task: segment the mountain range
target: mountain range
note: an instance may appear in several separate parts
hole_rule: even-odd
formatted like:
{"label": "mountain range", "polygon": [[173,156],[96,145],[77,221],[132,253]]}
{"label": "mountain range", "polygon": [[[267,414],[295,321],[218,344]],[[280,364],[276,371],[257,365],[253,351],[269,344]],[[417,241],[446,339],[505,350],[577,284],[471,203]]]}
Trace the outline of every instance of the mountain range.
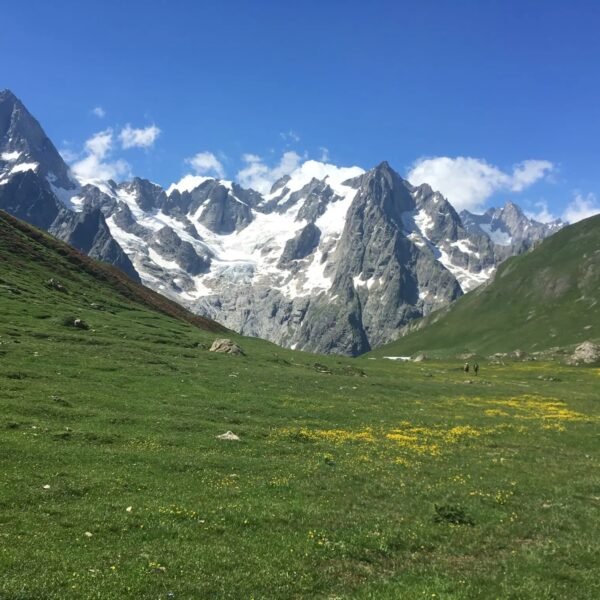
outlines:
{"label": "mountain range", "polygon": [[375,351],[373,356],[405,356],[424,352],[429,355],[441,355],[507,353],[536,353],[546,356],[563,353],[567,347],[600,340],[600,214],[564,228],[538,245],[533,251],[509,258],[499,266],[496,276],[489,284],[478,288],[451,305],[407,325],[398,340]]}
{"label": "mountain range", "polygon": [[140,177],[125,181],[77,181],[40,125],[13,93],[0,91],[0,208],[47,231],[90,256],[112,264],[134,279],[194,311],[243,334],[264,338],[287,347],[318,352],[357,355],[396,338],[399,328],[446,305],[490,279],[505,258],[524,252],[565,224],[558,222],[543,224],[530,219],[513,202],[479,216],[463,210],[459,215],[443,196],[427,185],[413,186],[384,162],[369,171],[309,161],[276,182],[266,195],[233,182],[205,177],[187,177],[167,189]]}

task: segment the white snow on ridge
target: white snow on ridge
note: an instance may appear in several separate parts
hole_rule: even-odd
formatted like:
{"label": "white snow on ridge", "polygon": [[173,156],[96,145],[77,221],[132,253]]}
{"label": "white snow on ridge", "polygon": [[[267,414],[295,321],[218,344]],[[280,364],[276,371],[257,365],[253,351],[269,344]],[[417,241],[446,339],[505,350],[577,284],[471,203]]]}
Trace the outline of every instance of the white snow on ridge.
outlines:
{"label": "white snow on ridge", "polygon": [[148,256],[155,264],[168,271],[172,271],[181,270],[181,267],[174,261],[170,261],[164,258],[153,249],[148,247]]}
{"label": "white snow on ridge", "polygon": [[213,178],[209,177],[188,174],[183,177],[180,181],[176,183],[172,183],[166,191],[167,195],[169,195],[175,190],[176,190],[182,193],[185,192],[190,192],[194,189],[199,186],[206,181]]}
{"label": "white snow on ridge", "polygon": [[141,239],[134,235],[125,231],[116,225],[114,215],[106,219],[106,222],[110,230],[111,234],[124,251],[128,254],[140,252],[143,249],[144,243]]}
{"label": "white snow on ridge", "polygon": [[[185,274],[175,261],[167,260],[147,245],[153,241],[132,235],[117,227],[113,217],[107,220],[112,233],[117,241],[129,255],[140,255],[135,265],[143,280],[165,283],[161,269],[184,290],[176,294],[186,301],[192,302],[226,289],[228,285],[256,285],[278,290],[288,299],[320,294],[330,290],[334,271],[331,264],[333,258],[323,261],[324,256],[334,257],[336,245],[344,229],[349,209],[358,191],[343,183],[365,172],[359,167],[340,168],[333,165],[316,161],[306,161],[290,174],[283,200],[304,187],[314,179],[327,182],[336,196],[326,205],[325,212],[314,222],[321,232],[320,244],[309,256],[297,262],[298,269],[294,273],[278,266],[285,245],[307,225],[307,220],[297,220],[299,210],[304,204],[306,198],[300,198],[287,211],[266,213],[251,209],[253,220],[243,229],[227,234],[214,233],[200,222],[206,203],[187,216],[188,221],[181,221],[156,209],[145,212],[140,207],[137,195],[133,189],[111,189],[111,196],[127,204],[137,222],[151,232],[157,232],[165,226],[172,228],[181,239],[191,244],[199,254],[211,254],[211,272],[193,277]],[[464,292],[468,291],[488,280],[494,271],[493,267],[474,273],[453,263],[450,255],[453,248],[476,258],[480,258],[472,242],[467,238],[452,242],[442,242],[446,251],[431,243],[429,236],[435,226],[435,221],[425,209],[406,211],[403,217],[406,236],[419,247],[427,246],[434,252],[440,263],[455,276]],[[214,178],[188,175],[167,190],[191,191],[204,182]],[[352,279],[356,289],[383,285],[381,281],[373,278],[363,281],[360,274]],[[246,204],[234,195],[232,181],[218,181],[230,191],[229,200]],[[263,197],[265,202],[279,197],[283,192],[282,188]],[[190,221],[199,236],[191,235],[186,229]],[[429,296],[421,292],[418,297],[423,301],[432,301]],[[75,206],[79,197],[75,194],[70,200]],[[150,267],[152,262],[158,270]]]}
{"label": "white snow on ridge", "polygon": [[[224,278],[228,280],[249,279],[253,281],[266,278],[265,282],[289,297],[302,296],[329,289],[333,283],[324,273],[327,264],[322,263],[322,250],[318,249],[302,263],[306,265],[291,282],[288,271],[278,269],[277,264],[287,241],[292,238],[308,223],[304,220],[297,221],[296,217],[302,204],[301,200],[284,213],[275,212],[267,214],[253,210],[253,221],[243,229],[227,235],[216,234],[198,222],[206,206],[202,204],[195,213],[188,215],[203,242],[198,241],[184,231],[183,224],[159,211],[149,214],[141,211],[134,194],[121,191],[117,196],[128,205],[138,224],[155,231],[168,224],[183,239],[190,242],[197,250],[200,244],[203,250],[209,249],[213,256],[210,273],[195,278],[197,292],[186,292],[188,298],[196,298],[213,292],[200,282]],[[316,161],[307,161],[291,174],[286,196],[301,189],[314,178],[325,179],[339,199],[329,204],[325,213],[318,218],[315,224],[321,231],[321,244],[332,239],[339,238],[343,230],[346,214],[357,191],[341,184],[348,179],[361,175],[365,171],[357,167],[343,168]],[[168,193],[176,189],[180,191],[191,190],[211,178],[189,175],[169,188]],[[233,188],[231,181],[219,181],[231,192]],[[276,197],[280,190],[264,199]],[[231,195],[233,199],[243,204],[241,200]],[[132,240],[122,240],[131,245]]]}
{"label": "white snow on ridge", "polygon": [[358,190],[339,184],[335,184],[332,188],[337,195],[343,198],[335,202],[331,202],[327,208],[326,212],[315,221],[315,225],[321,230],[322,240],[332,237],[339,237],[341,234],[345,225],[346,215]]}
{"label": "white snow on ridge", "polygon": [[376,280],[372,277],[366,280],[361,280],[361,275],[358,275],[353,277],[353,284],[355,289],[356,289],[360,286],[365,287],[369,290],[375,282]]}
{"label": "white snow on ridge", "polygon": [[12,152],[5,152],[1,154],[0,153],[0,158],[4,161],[10,162],[14,162],[19,159],[22,153],[18,151],[14,151]]}
{"label": "white snow on ridge", "polygon": [[[325,163],[313,160],[307,160],[299,167],[289,174],[290,180],[285,184],[284,188],[288,190],[284,197],[280,199],[279,204],[283,203],[288,198],[290,194],[300,190],[314,179],[321,180],[325,179],[326,183],[331,187],[336,194],[341,195],[345,195],[347,188],[341,184],[347,180],[362,175],[365,171],[361,168],[356,166],[350,167],[339,167],[329,163]],[[265,201],[275,198],[281,194],[283,188],[280,188],[274,192],[264,196]]]}
{"label": "white snow on ridge", "polygon": [[365,171],[361,168],[356,166],[350,167],[339,167],[329,163],[325,163],[313,160],[308,160],[290,174],[290,180],[286,183],[286,187],[291,191],[297,191],[309,183],[313,179],[323,180],[327,177],[326,181],[337,194],[343,182],[349,179],[362,175]]}
{"label": "white snow on ridge", "polygon": [[[357,191],[341,183],[347,179],[358,175],[363,171],[356,168],[340,169],[331,165],[333,178],[330,184],[340,199],[330,204],[325,212],[315,223],[322,233],[320,248],[305,260],[305,266],[293,280],[289,280],[289,272],[279,269],[277,265],[287,241],[294,237],[308,222],[295,220],[303,202],[297,203],[284,213],[273,212],[269,214],[253,211],[253,221],[242,230],[226,235],[216,234],[197,221],[203,210],[202,205],[195,214],[189,216],[200,236],[213,254],[211,273],[204,276],[207,280],[223,277],[234,280],[237,276],[254,280],[265,278],[267,283],[290,298],[312,294],[328,290],[333,282],[325,274],[326,263],[322,263],[322,244],[332,238],[339,238],[343,230],[346,214]],[[300,168],[293,185],[300,189],[315,176],[319,175],[319,170],[330,165],[308,161],[316,164],[305,168],[306,163]],[[183,235],[174,222],[171,225],[183,239]],[[196,286],[199,293],[201,286]]]}
{"label": "white snow on ridge", "polygon": [[213,264],[229,266],[239,263],[250,263],[256,266],[260,272],[274,272],[277,268],[272,264],[277,262],[287,240],[306,224],[306,221],[294,222],[299,207],[295,206],[283,214],[275,213],[268,214],[254,213],[254,220],[242,230],[226,235],[220,235],[213,232],[195,220],[193,225],[207,245],[215,255]]}
{"label": "white snow on ridge", "polygon": [[434,227],[434,221],[424,209],[420,209],[413,217],[414,221],[419,230],[424,237],[428,240],[427,232]]}
{"label": "white snow on ridge", "polygon": [[472,247],[472,243],[467,239],[462,239],[450,244],[451,247],[457,247],[462,253],[467,254],[471,254],[478,258],[481,257],[479,253],[474,251]]}
{"label": "white snow on ridge", "polygon": [[459,283],[462,289],[465,293],[475,288],[489,280],[496,268],[493,266],[476,273],[452,263],[450,257],[444,250],[440,248],[440,253],[439,262],[452,273]]}
{"label": "white snow on ridge", "polygon": [[21,163],[12,167],[10,174],[14,174],[19,172],[23,172],[31,170],[32,171],[36,171],[40,164],[36,163]]}
{"label": "white snow on ridge", "polygon": [[290,298],[305,297],[309,295],[315,295],[325,291],[329,290],[332,284],[332,278],[325,276],[325,270],[328,263],[322,261],[322,251],[318,250],[304,261],[307,265],[304,271],[300,271],[295,277],[288,277],[288,281],[283,285],[278,287],[273,285],[274,289],[278,289],[286,298]]}
{"label": "white snow on ridge", "polygon": [[72,190],[68,190],[55,186],[53,182],[56,179],[50,175],[46,178],[51,188],[53,193],[59,200],[63,204],[68,208],[76,212],[81,212],[83,209],[84,198],[80,196],[81,190],[80,186]]}
{"label": "white snow on ridge", "polygon": [[310,265],[305,272],[306,280],[299,292],[296,294],[299,296],[305,296],[315,292],[315,290],[320,291],[325,291],[329,290],[332,284],[332,279],[325,275],[326,262],[322,262],[322,253],[319,249],[314,255]]}
{"label": "white snow on ridge", "polygon": [[160,229],[160,227],[154,226],[155,220],[152,213],[145,213],[139,206],[136,194],[132,191],[128,191],[124,189],[118,189],[112,195],[123,202],[128,206],[137,222],[140,224],[155,230]]}

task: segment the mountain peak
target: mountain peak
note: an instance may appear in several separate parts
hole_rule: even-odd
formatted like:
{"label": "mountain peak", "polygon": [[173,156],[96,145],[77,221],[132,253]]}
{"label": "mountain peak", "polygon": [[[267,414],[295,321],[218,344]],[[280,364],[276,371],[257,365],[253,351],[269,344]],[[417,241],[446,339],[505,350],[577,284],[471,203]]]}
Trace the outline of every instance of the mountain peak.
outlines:
{"label": "mountain peak", "polygon": [[[388,161],[384,160],[369,171],[368,170],[367,175],[378,176],[384,177],[388,182],[401,185],[411,191],[415,189],[409,181],[405,179],[390,165]],[[423,191],[426,193],[427,189],[433,192],[429,186],[425,185]]]}
{"label": "mountain peak", "polygon": [[8,89],[2,89],[4,90],[0,90],[0,103],[9,101],[16,102],[14,101],[19,101],[18,99],[12,91]]}
{"label": "mountain peak", "polygon": [[387,160],[384,160],[376,166],[376,168],[383,169],[391,169],[391,167],[388,162]]}
{"label": "mountain peak", "polygon": [[506,202],[501,210],[505,212],[507,212],[514,213],[519,215],[523,215],[523,212],[520,207],[510,200],[506,201]]}
{"label": "mountain peak", "polygon": [[377,172],[392,173],[397,174],[394,170],[386,160],[385,160],[380,163],[374,167],[373,171]]}
{"label": "mountain peak", "polygon": [[[20,164],[26,164],[28,168],[38,169],[40,174],[46,178],[56,187],[73,190],[76,186],[70,176],[68,167],[38,122],[29,112],[22,102],[16,97],[12,91],[5,89],[0,92],[0,154],[11,155],[12,171]],[[17,169],[17,173],[24,169]]]}

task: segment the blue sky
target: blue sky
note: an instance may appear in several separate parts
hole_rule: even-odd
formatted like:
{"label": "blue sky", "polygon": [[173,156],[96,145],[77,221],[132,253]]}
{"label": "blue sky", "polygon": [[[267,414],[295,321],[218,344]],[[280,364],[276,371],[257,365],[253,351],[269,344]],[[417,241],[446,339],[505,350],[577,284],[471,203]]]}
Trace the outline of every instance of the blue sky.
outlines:
{"label": "blue sky", "polygon": [[105,1],[101,3],[32,0],[2,6],[0,87],[15,91],[72,163],[88,160],[81,169],[113,169],[117,178],[133,173],[167,185],[191,172],[220,174],[247,183],[265,181],[307,157],[369,168],[386,159],[401,175],[428,179],[457,205],[480,208],[512,199],[531,211],[561,216],[569,209],[572,219],[597,209],[600,192],[600,3],[589,1],[441,1],[402,2],[308,1],[292,3],[276,1]]}

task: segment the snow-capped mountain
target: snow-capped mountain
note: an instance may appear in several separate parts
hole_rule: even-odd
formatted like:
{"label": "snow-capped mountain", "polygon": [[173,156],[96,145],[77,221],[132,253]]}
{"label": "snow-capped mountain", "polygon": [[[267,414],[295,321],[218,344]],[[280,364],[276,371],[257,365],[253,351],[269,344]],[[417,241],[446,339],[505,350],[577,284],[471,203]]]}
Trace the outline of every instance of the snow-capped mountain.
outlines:
{"label": "snow-capped mountain", "polygon": [[[345,168],[310,160],[275,183],[269,193],[264,195],[229,181],[189,176],[166,189],[140,178],[118,184],[112,181],[83,185],[73,180],[68,169],[35,120],[11,93],[0,93],[0,207],[52,232],[94,256],[136,273],[144,284],[241,333],[261,337],[289,347],[313,351],[358,354],[393,339],[401,326],[442,306],[490,278],[500,260],[519,248],[498,237],[499,217],[490,225],[475,215],[461,218],[443,196],[426,185],[412,186],[384,162],[367,172],[357,167]],[[533,240],[550,232],[522,225],[519,239]],[[503,229],[513,225],[506,208]],[[508,229],[515,238],[516,229]]]}
{"label": "snow-capped mountain", "polygon": [[71,211],[64,203],[79,190],[79,183],[73,179],[66,164],[39,124],[18,99],[8,90],[0,91],[0,208],[34,225],[49,231],[61,239],[93,257],[115,265],[135,279],[140,280],[129,259],[112,237],[101,211],[85,205],[85,210]]}
{"label": "snow-capped mountain", "polygon": [[529,248],[538,241],[554,233],[566,225],[562,220],[558,219],[549,223],[542,223],[528,217],[524,213],[517,205],[510,201],[500,208],[490,208],[484,214],[480,215],[464,210],[460,213],[461,218],[465,227],[470,233],[487,235],[497,246],[506,248],[506,256],[511,256]]}

